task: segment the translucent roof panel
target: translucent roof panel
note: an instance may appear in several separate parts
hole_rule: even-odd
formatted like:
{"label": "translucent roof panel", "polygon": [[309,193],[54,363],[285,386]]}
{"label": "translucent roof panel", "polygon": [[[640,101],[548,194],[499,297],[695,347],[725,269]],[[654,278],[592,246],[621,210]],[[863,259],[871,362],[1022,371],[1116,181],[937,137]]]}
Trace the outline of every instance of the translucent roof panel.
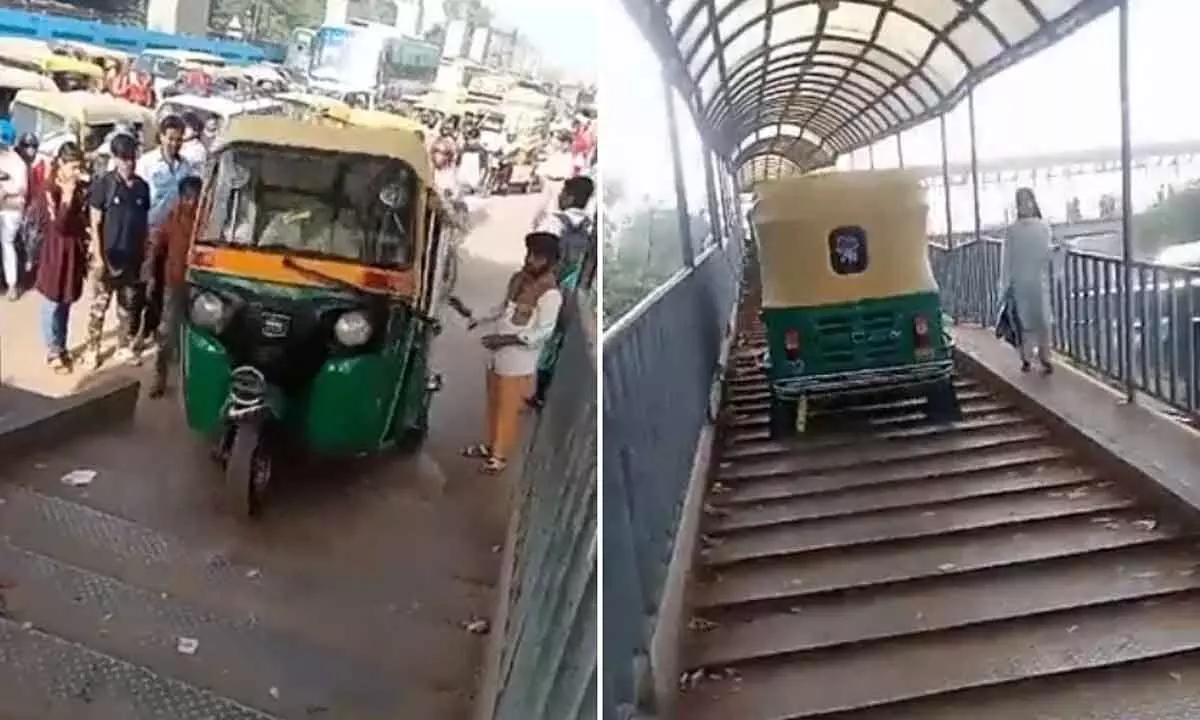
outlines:
{"label": "translucent roof panel", "polygon": [[740,191],[745,192],[753,190],[754,186],[761,182],[786,177],[796,176],[802,174],[802,168],[786,158],[776,154],[759,154],[740,165],[737,176]]}
{"label": "translucent roof panel", "polygon": [[[763,128],[748,136],[740,145],[734,155],[734,166],[740,166],[758,156],[766,155],[789,158],[789,153],[811,158],[810,167],[833,164],[835,158],[821,151],[817,146],[820,138],[810,135],[800,137],[797,126],[786,126],[780,127]],[[798,163],[789,159],[790,163],[799,167]]]}
{"label": "translucent roof panel", "polygon": [[685,68],[707,122],[729,148],[745,147],[746,139],[769,127],[796,127],[782,156],[803,167],[827,165],[834,156],[919,124],[953,107],[974,84],[1057,40],[1118,4],[1118,0],[626,0],[650,9],[650,20],[669,30],[652,36],[671,37],[680,67]]}

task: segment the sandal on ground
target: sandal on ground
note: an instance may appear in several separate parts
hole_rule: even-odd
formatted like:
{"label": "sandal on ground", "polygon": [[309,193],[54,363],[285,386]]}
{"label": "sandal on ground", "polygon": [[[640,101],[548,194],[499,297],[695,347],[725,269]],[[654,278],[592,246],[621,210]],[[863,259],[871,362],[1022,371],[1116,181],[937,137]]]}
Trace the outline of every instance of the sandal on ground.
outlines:
{"label": "sandal on ground", "polygon": [[507,467],[507,460],[493,456],[487,459],[480,468],[481,473],[489,475],[500,475]]}
{"label": "sandal on ground", "polygon": [[1028,361],[1022,361],[1021,366],[1021,372],[1025,373],[1030,372],[1031,368],[1031,363]]}
{"label": "sandal on ground", "polygon": [[486,459],[491,458],[491,450],[486,444],[476,444],[465,447],[461,451],[462,457],[477,459]]}

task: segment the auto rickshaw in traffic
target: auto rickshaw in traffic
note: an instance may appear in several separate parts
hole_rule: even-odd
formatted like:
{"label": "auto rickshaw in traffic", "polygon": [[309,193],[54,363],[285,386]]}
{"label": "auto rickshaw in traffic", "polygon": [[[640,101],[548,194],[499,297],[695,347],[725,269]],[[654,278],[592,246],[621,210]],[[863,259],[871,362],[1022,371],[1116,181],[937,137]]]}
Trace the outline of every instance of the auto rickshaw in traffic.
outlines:
{"label": "auto rickshaw in traffic", "polygon": [[213,442],[224,469],[225,496],[251,516],[260,512],[275,461],[288,448],[334,457],[363,455],[420,442],[427,430],[430,405],[441,379],[429,369],[430,348],[441,327],[435,317],[452,290],[444,281],[452,247],[424,147],[412,133],[385,129],[325,126],[284,117],[240,116],[233,118],[214,143],[187,273],[190,303],[182,334],[182,393],[188,426]]}
{"label": "auto rickshaw in traffic", "polygon": [[541,190],[541,178],[536,172],[537,165],[540,160],[540,155],[536,149],[527,146],[517,148],[511,151],[500,162],[493,175],[493,192],[501,195],[535,193]]}
{"label": "auto rickshaw in traffic", "polygon": [[84,90],[101,81],[103,77],[103,71],[97,64],[63,54],[56,53],[49,43],[30,38],[4,37],[0,39],[0,64],[37,73],[53,80],[58,89],[65,91]]}
{"label": "auto rickshaw in traffic", "polygon": [[169,115],[183,116],[190,113],[199,117],[206,127],[218,130],[226,124],[230,118],[242,115],[281,115],[286,112],[283,102],[273,98],[256,96],[179,94],[170,97],[160,102],[155,114],[159,120]]}
{"label": "auto rickshaw in traffic", "polygon": [[939,291],[927,258],[926,205],[918,177],[907,171],[880,171],[827,173],[762,183],[756,189],[757,201],[750,213],[762,288],[762,317],[769,342],[763,361],[770,385],[770,423],[772,436],[785,436],[804,429],[809,400],[834,400],[851,396],[886,394],[926,398],[926,413],[936,420],[957,420],[959,411],[953,383],[952,342],[944,326]]}
{"label": "auto rickshaw in traffic", "polygon": [[58,89],[53,80],[38,73],[13,67],[0,66],[0,115],[8,117],[11,104],[19,92],[23,90],[37,90],[57,92]]}
{"label": "auto rickshaw in traffic", "polygon": [[17,93],[10,107],[11,122],[18,133],[32,133],[40,139],[39,154],[49,161],[66,141],[76,142],[91,159],[93,172],[101,172],[109,163],[107,141],[118,127],[129,129],[138,139],[144,149],[151,149],[156,143],[154,115],[151,110],[118,98],[98,93],[22,90]]}

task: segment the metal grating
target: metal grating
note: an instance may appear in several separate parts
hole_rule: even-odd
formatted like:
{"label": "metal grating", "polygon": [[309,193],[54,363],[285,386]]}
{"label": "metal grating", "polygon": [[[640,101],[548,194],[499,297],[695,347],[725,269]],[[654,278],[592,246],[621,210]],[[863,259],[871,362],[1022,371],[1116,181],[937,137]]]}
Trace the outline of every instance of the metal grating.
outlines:
{"label": "metal grating", "polygon": [[625,0],[653,37],[675,45],[665,51],[686,77],[686,94],[729,154],[745,160],[755,155],[778,154],[804,169],[831,165],[837,156],[926,121],[952,108],[972,86],[1007,66],[1051,44],[1118,4],[1113,0]]}

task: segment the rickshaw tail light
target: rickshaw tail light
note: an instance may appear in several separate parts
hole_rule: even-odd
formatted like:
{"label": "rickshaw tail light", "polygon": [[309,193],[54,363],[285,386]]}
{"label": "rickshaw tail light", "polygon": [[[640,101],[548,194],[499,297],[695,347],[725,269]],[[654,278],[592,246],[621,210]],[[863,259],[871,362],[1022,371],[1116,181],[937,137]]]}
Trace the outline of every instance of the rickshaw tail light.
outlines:
{"label": "rickshaw tail light", "polygon": [[913,326],[916,343],[919,347],[928,347],[930,343],[930,329],[928,320],[923,316],[914,316]]}
{"label": "rickshaw tail light", "polygon": [[784,339],[784,347],[787,358],[791,361],[798,360],[801,352],[801,337],[799,331],[794,329],[789,329],[785,332]]}

